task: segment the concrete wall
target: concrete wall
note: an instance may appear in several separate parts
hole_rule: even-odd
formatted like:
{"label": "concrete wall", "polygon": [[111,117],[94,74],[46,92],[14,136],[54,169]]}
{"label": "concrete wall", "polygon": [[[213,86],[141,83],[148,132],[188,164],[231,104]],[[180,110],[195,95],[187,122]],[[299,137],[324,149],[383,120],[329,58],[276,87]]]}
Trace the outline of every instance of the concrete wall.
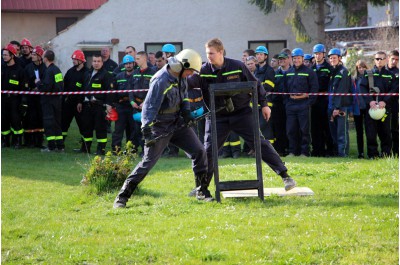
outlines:
{"label": "concrete wall", "polygon": [[[132,45],[138,50],[144,50],[144,43],[157,42],[183,42],[183,48],[191,48],[196,50],[202,55],[202,59],[206,61],[204,43],[211,38],[218,37],[224,42],[228,57],[240,59],[243,50],[248,48],[248,41],[263,40],[286,40],[289,48],[300,47],[311,49],[312,44],[297,44],[290,26],[284,24],[284,18],[287,10],[280,11],[266,16],[255,6],[251,5],[245,0],[168,0],[148,0],[144,1],[136,0],[109,0],[109,1],[69,29],[52,40],[52,46],[59,60],[58,64],[64,73],[71,65],[70,56],[80,42],[109,42],[113,38],[117,38],[121,41],[112,47],[112,58],[118,62],[118,51],[124,51],[126,46]],[[313,17],[307,16],[305,23],[310,29],[313,34]]]}
{"label": "concrete wall", "polygon": [[31,41],[33,45],[42,45],[57,35],[56,28],[56,17],[76,17],[79,19],[83,17],[88,12],[68,13],[14,13],[2,12],[1,17],[1,45],[3,47],[12,40],[16,40],[20,42],[23,38],[27,38]]}

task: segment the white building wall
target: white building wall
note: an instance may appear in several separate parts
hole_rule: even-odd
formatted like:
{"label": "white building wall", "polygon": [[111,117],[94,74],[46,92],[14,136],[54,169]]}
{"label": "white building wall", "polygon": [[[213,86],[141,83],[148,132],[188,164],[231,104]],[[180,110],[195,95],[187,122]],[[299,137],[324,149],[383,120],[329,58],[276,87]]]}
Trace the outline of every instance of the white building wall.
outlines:
{"label": "white building wall", "polygon": [[[144,1],[136,0],[110,0],[98,9],[52,40],[52,46],[58,59],[57,63],[64,73],[71,65],[70,57],[78,42],[109,42],[113,38],[117,38],[121,41],[112,47],[112,59],[118,62],[118,51],[124,51],[126,46],[132,45],[139,51],[144,49],[144,43],[157,42],[183,42],[183,48],[191,48],[196,50],[202,55],[202,59],[206,61],[204,43],[211,38],[218,37],[224,42],[228,57],[240,59],[243,50],[248,48],[248,41],[257,40],[287,40],[288,48],[301,47],[311,48],[311,44],[296,44],[295,39],[290,26],[283,24],[287,9],[266,16],[255,6],[249,4],[247,0],[148,0]],[[307,25],[312,25],[313,17],[306,17],[310,22],[305,21]],[[315,30],[309,29],[311,35]]]}
{"label": "white building wall", "polygon": [[[393,0],[390,3],[383,6],[374,6],[370,3],[368,3],[368,25],[371,26],[386,26],[392,23],[392,26],[395,22],[399,23],[399,1]],[[387,13],[390,9],[390,13],[391,11],[393,21],[389,22],[389,17]]]}

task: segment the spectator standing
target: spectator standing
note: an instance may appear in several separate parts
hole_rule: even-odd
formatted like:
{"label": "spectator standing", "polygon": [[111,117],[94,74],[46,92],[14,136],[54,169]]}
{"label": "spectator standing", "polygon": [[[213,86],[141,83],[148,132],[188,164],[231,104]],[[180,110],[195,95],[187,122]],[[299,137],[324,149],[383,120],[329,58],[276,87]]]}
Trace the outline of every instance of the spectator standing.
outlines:
{"label": "spectator standing", "polygon": [[[333,155],[333,145],[332,138],[329,127],[328,106],[328,97],[325,95],[321,95],[316,97],[315,103],[311,107],[311,122],[312,156],[320,157],[331,156]],[[325,59],[326,50],[324,44],[317,44],[313,47],[313,51],[316,62],[312,68],[317,75],[319,86],[318,93],[327,93],[329,82],[331,78],[332,67],[330,65]]]}
{"label": "spectator standing", "polygon": [[329,51],[328,56],[332,69],[332,77],[329,82],[328,91],[330,94],[328,98],[328,115],[330,119],[329,125],[335,149],[335,153],[340,157],[347,157],[349,153],[349,142],[348,119],[348,108],[352,102],[352,98],[349,96],[339,96],[340,93],[351,93],[352,82],[350,74],[341,61],[342,56],[339,48],[334,48]]}
{"label": "spectator standing", "polygon": [[[398,92],[398,83],[394,74],[385,68],[387,60],[387,56],[385,52],[379,51],[375,54],[374,59],[375,65],[369,77],[368,71],[360,83],[361,93],[373,93],[365,97],[368,113],[372,108],[372,112],[385,109],[386,112],[381,119],[377,120],[371,117],[371,114],[365,116],[365,122],[367,141],[367,152],[368,158],[372,159],[380,157],[385,157],[390,156],[391,152],[392,143],[390,127],[390,119],[386,117],[390,115],[390,107],[391,96],[380,96],[379,93],[394,93]],[[381,153],[379,153],[378,148],[377,135],[380,140]],[[373,87],[371,81],[373,81]]]}
{"label": "spectator standing", "polygon": [[[43,125],[43,116],[41,102],[41,97],[36,95],[32,95],[27,97],[27,105],[28,105],[25,117],[24,118],[24,132],[25,144],[26,146],[43,148],[43,134],[44,130]],[[46,68],[42,58],[45,51],[40,46],[36,46],[32,52],[32,63],[28,64],[24,69],[25,79],[25,88],[30,91],[39,91],[35,83],[36,78],[43,79]]]}
{"label": "spectator standing", "polygon": [[[96,131],[97,147],[96,155],[104,155],[107,142],[107,125],[106,114],[111,112],[110,94],[91,94],[89,93],[80,98],[77,109],[81,113],[82,123],[82,128],[83,144],[80,152],[86,153],[90,153],[90,151],[93,139],[93,131]],[[103,66],[102,56],[98,55],[93,55],[92,64],[92,68],[86,73],[84,81],[83,90],[85,91],[110,90],[112,85],[111,74],[108,73]]]}
{"label": "spectator standing", "polygon": [[285,92],[290,93],[290,96],[286,96],[285,105],[287,121],[286,123],[287,135],[289,142],[289,146],[288,151],[290,156],[299,155],[307,158],[310,154],[310,126],[309,120],[310,108],[317,96],[309,96],[309,93],[316,93],[318,90],[318,80],[314,71],[303,64],[304,51],[300,48],[295,48],[292,52],[293,66],[286,73],[287,81],[285,85]]}
{"label": "spectator standing", "polygon": [[[399,154],[399,96],[393,96],[391,102],[390,101],[392,111],[391,114],[391,124],[392,144],[392,151],[394,155],[398,156]],[[388,59],[387,69],[394,74],[396,78],[396,82],[399,83],[399,70],[398,66],[399,60],[399,52],[396,50],[394,50],[389,53],[389,61]]]}
{"label": "spectator standing", "polygon": [[[111,146],[114,154],[118,154],[121,150],[122,143],[124,132],[128,127],[128,131],[126,134],[126,141],[130,141],[134,144],[134,134],[135,126],[134,121],[132,117],[133,113],[133,108],[130,103],[129,94],[128,92],[124,93],[118,93],[110,95],[110,98],[112,98],[112,104],[115,108],[118,115],[118,120],[115,121],[115,126],[114,130],[112,134],[112,142]],[[133,84],[134,80],[133,76],[134,68],[134,58],[128,54],[123,57],[123,62],[125,71],[117,74],[114,80],[113,84],[113,88],[120,91],[133,89]]]}
{"label": "spectator standing", "polygon": [[[1,94],[1,113],[2,111],[1,121],[2,147],[10,147],[10,136],[13,135],[14,139],[13,144],[15,149],[19,149],[22,145],[22,137],[23,133],[22,118],[20,111],[21,99],[21,95],[17,94]],[[16,64],[15,60],[17,52],[15,48],[12,44],[8,44],[2,51],[2,58],[5,64],[2,64],[1,75],[2,90],[19,91],[24,90],[24,74],[23,69],[20,64]]]}
{"label": "spectator standing", "polygon": [[[363,159],[364,157],[364,127],[365,119],[366,115],[368,115],[367,111],[367,107],[363,96],[359,96],[355,95],[355,102],[353,111],[355,128],[356,130],[356,137],[358,154],[358,158]],[[368,68],[366,62],[362,60],[358,60],[356,63],[356,74],[354,82],[355,82],[355,94],[361,93],[360,84],[365,74],[365,72]]]}
{"label": "spectator standing", "polygon": [[[73,65],[66,73],[64,79],[64,91],[69,92],[73,92],[82,91],[83,87],[84,81],[85,76],[88,70],[85,64],[86,62],[84,53],[80,50],[75,50],[71,57]],[[82,124],[81,115],[78,111],[77,108],[79,101],[80,95],[64,95],[62,103],[62,130],[64,141],[66,139],[71,122],[75,118],[80,133],[82,136]]]}
{"label": "spectator standing", "polygon": [[[40,150],[43,152],[54,152],[52,151],[64,152],[64,145],[61,126],[62,96],[56,95],[42,95],[41,100],[43,116],[43,124],[48,146]],[[55,56],[54,52],[51,50],[46,50],[43,56],[43,61],[47,68],[45,72],[43,80],[37,78],[35,82],[40,92],[62,92],[64,87],[63,76],[59,68],[54,64]]]}

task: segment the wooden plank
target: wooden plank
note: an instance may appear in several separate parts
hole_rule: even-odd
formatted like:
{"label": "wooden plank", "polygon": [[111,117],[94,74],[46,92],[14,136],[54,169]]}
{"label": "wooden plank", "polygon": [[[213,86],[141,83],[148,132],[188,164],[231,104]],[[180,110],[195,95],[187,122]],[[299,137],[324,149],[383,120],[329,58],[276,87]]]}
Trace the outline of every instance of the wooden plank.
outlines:
{"label": "wooden plank", "polygon": [[[297,187],[289,191],[285,191],[285,189],[283,188],[264,188],[264,196],[269,196],[273,195],[282,196],[312,196],[315,194],[314,193],[310,188],[306,187]],[[242,197],[257,197],[258,195],[258,191],[256,190],[236,190],[232,191],[223,191],[221,192],[223,197],[225,198]]]}

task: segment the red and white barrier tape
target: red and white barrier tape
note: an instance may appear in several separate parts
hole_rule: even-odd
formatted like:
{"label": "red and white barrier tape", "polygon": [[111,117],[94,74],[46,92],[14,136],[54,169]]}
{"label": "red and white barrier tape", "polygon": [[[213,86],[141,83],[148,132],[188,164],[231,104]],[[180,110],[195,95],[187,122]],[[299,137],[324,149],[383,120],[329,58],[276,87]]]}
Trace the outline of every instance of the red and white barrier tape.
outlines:
{"label": "red and white barrier tape", "polygon": [[137,92],[145,92],[149,90],[147,89],[136,89],[134,90],[117,90],[97,91],[84,91],[64,92],[46,92],[26,91],[16,91],[2,90],[1,93],[4,94],[16,94],[35,95],[69,95],[88,94],[99,94],[118,93]]}
{"label": "red and white barrier tape", "polygon": [[[118,90],[96,91],[85,91],[63,92],[46,92],[24,91],[16,91],[2,90],[1,93],[4,94],[14,94],[37,95],[67,95],[90,94],[103,94],[116,93],[139,92],[145,92],[149,89],[136,89],[134,90]],[[354,95],[361,96],[375,96],[378,94],[372,93],[361,93],[355,94],[351,93],[299,93],[312,96],[356,96]],[[295,95],[300,94],[298,93],[276,92],[269,92],[266,94],[289,95]],[[379,93],[379,96],[399,96],[399,93]]]}

